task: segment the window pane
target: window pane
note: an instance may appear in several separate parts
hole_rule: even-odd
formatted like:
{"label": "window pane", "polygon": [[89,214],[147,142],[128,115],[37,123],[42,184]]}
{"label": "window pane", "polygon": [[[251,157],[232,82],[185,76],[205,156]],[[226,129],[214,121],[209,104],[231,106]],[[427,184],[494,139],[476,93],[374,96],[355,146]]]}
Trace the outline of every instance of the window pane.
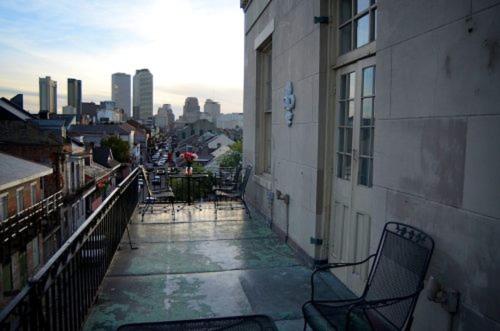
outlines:
{"label": "window pane", "polygon": [[370,159],[361,157],[360,160],[360,166],[358,176],[358,184],[362,185],[369,186],[369,163]]}
{"label": "window pane", "polygon": [[346,108],[347,103],[345,102],[340,102],[339,105],[339,113],[338,118],[339,122],[339,126],[344,126],[346,122],[346,117],[347,113]]}
{"label": "window pane", "polygon": [[352,24],[350,23],[340,29],[340,54],[343,54],[351,50],[352,47],[351,42],[351,28]]}
{"label": "window pane", "polygon": [[377,11],[376,9],[372,11],[371,15],[371,39],[372,41],[377,39],[377,26],[378,22],[377,15]]}
{"label": "window pane", "polygon": [[374,67],[368,67],[363,69],[363,96],[370,96],[374,94]]}
{"label": "window pane", "polygon": [[271,154],[272,132],[272,113],[265,113],[264,117],[265,125],[265,137],[264,156],[265,160],[264,165],[264,171],[270,173],[271,167]]}
{"label": "window pane", "polygon": [[342,175],[343,167],[343,155],[341,154],[337,154],[337,177],[342,178],[343,178],[343,173]]}
{"label": "window pane", "polygon": [[344,23],[345,22],[350,18],[351,18],[352,12],[352,0],[341,0],[340,7],[340,23]]}
{"label": "window pane", "polygon": [[341,76],[340,87],[340,99],[342,100],[347,99],[347,85],[348,79],[347,75],[343,75]]}
{"label": "window pane", "polygon": [[345,129],[341,128],[340,127],[338,133],[339,135],[338,140],[339,138],[338,147],[338,152],[345,152],[344,148],[345,134]]}
{"label": "window pane", "polygon": [[367,14],[356,20],[356,48],[358,48],[368,43],[370,35],[369,30],[369,14]]}
{"label": "window pane", "polygon": [[353,72],[349,74],[349,80],[348,78],[349,83],[349,87],[348,96],[349,99],[353,99],[355,96],[355,84],[356,86],[355,73]]}
{"label": "window pane", "polygon": [[357,3],[356,8],[356,13],[359,13],[364,10],[368,8],[369,8],[370,4],[370,0],[357,0],[356,3]]}
{"label": "window pane", "polygon": [[369,156],[371,155],[371,151],[370,138],[371,129],[369,128],[364,128],[360,130],[360,155]]}
{"label": "window pane", "polygon": [[347,180],[350,180],[351,176],[351,156],[349,155],[344,155],[343,160],[343,178]]}
{"label": "window pane", "polygon": [[366,98],[362,100],[362,109],[361,126],[368,126],[372,125],[373,107],[373,98]]}
{"label": "window pane", "polygon": [[351,153],[352,149],[352,128],[347,128],[346,131],[346,150],[347,153]]}
{"label": "window pane", "polygon": [[348,113],[347,126],[351,127],[353,126],[354,110],[354,101],[349,101],[348,104]]}

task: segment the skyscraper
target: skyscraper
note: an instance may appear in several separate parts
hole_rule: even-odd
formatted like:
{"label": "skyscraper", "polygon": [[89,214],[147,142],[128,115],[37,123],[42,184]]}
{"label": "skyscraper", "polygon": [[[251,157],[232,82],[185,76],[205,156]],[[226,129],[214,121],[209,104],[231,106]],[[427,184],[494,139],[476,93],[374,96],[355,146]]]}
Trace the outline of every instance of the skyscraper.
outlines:
{"label": "skyscraper", "polygon": [[144,123],[153,116],[153,76],[148,69],[138,69],[133,78],[133,117],[138,120]]}
{"label": "skyscraper", "polygon": [[125,73],[114,73],[112,75],[111,98],[115,103],[117,108],[120,108],[124,110],[124,113],[127,118],[132,117],[131,108],[131,76]]}
{"label": "skyscraper", "polygon": [[53,114],[57,113],[57,82],[52,80],[50,76],[46,76],[45,78],[39,78],[39,97],[40,113],[48,113]]}
{"label": "skyscraper", "polygon": [[205,100],[204,109],[204,113],[208,114],[211,118],[212,123],[217,123],[217,119],[221,112],[221,108],[219,103],[214,101],[210,99]]}
{"label": "skyscraper", "polygon": [[199,120],[201,115],[199,103],[197,98],[195,97],[188,97],[185,99],[185,103],[183,109],[182,121],[189,123],[195,122],[195,121]]}
{"label": "skyscraper", "polygon": [[68,78],[67,83],[68,95],[67,93],[68,101],[68,105],[74,107],[76,110],[76,114],[81,115],[82,105],[82,84],[81,80],[79,80],[72,78]]}

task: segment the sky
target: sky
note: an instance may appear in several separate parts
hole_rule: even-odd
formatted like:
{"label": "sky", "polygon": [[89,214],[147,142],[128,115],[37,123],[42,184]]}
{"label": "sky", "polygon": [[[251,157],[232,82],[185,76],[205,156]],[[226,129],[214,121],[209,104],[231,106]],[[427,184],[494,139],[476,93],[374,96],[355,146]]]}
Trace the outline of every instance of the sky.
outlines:
{"label": "sky", "polygon": [[243,13],[237,0],[81,0],[0,0],[0,96],[11,97],[18,93],[24,93],[25,108],[33,112],[38,112],[38,77],[50,76],[58,83],[58,112],[67,104],[67,78],[82,79],[83,101],[111,100],[111,73],[123,72],[133,75],[136,69],[147,68],[153,73],[154,91],[154,113],[163,103],[171,103],[177,116],[181,113],[185,97],[198,96],[201,108],[207,97],[220,102],[222,113],[242,112],[243,78]]}

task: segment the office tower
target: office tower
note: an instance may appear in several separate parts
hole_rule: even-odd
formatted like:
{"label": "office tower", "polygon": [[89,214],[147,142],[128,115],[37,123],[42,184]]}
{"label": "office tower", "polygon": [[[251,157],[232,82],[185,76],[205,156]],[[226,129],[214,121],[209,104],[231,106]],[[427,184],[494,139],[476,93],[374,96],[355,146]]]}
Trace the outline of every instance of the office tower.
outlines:
{"label": "office tower", "polygon": [[131,108],[131,76],[125,73],[114,73],[112,75],[111,98],[115,103],[117,108],[123,109],[126,118],[132,117]]}
{"label": "office tower", "polygon": [[71,106],[75,108],[78,115],[81,115],[82,105],[82,84],[81,80],[79,80],[72,78],[68,78],[67,83],[67,92],[68,106]]}
{"label": "office tower", "polygon": [[192,123],[200,119],[201,114],[198,99],[195,97],[188,97],[185,99],[185,103],[183,109],[183,114],[181,120],[188,123]]}
{"label": "office tower", "polygon": [[46,76],[45,78],[39,78],[39,96],[40,114],[57,114],[57,82],[52,80],[50,76]]}
{"label": "office tower", "polygon": [[138,69],[133,78],[133,117],[138,120],[144,123],[153,116],[153,76],[148,69]]}
{"label": "office tower", "polygon": [[213,123],[217,123],[217,119],[221,112],[221,108],[219,103],[214,101],[210,99],[205,100],[204,109],[204,113],[205,113],[210,116],[211,120]]}

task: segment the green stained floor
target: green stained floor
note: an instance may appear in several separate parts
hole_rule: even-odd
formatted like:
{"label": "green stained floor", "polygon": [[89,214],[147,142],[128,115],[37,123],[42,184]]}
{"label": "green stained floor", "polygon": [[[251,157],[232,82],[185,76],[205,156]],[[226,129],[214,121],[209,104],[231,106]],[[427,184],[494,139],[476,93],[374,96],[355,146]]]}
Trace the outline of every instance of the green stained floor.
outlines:
{"label": "green stained floor", "polygon": [[143,219],[136,217],[130,227],[131,239],[139,249],[130,251],[126,235],[122,242],[122,249],[117,251],[101,287],[98,300],[86,321],[84,330],[114,330],[122,324],[130,323],[255,314],[264,314],[272,317],[280,330],[300,330],[302,326],[301,306],[310,296],[309,278],[311,271],[300,263],[294,256],[293,251],[276,237],[256,214],[251,221],[242,210],[218,211],[216,218],[212,204],[205,204],[202,211],[190,209],[176,212],[174,221],[171,211],[167,207],[157,206],[153,213],[147,213]]}

